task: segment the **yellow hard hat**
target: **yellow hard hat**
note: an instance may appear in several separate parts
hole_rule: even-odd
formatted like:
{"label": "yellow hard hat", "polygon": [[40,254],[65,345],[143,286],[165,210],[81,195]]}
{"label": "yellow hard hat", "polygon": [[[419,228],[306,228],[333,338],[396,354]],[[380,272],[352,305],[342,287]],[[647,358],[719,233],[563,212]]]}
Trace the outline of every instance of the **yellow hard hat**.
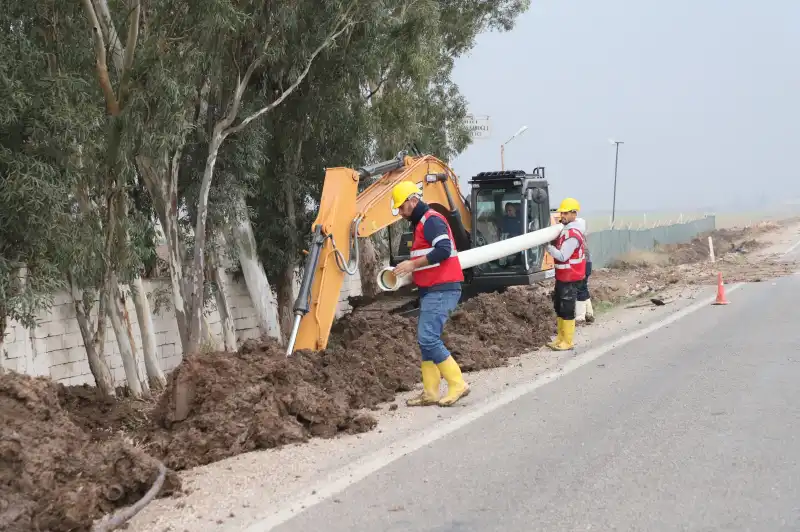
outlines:
{"label": "yellow hard hat", "polygon": [[576,199],[572,198],[565,198],[561,203],[556,212],[562,213],[574,211],[580,211],[580,204]]}
{"label": "yellow hard hat", "polygon": [[392,214],[396,216],[399,212],[399,206],[403,204],[411,195],[421,193],[420,189],[413,182],[407,181],[402,181],[393,187],[392,192],[391,204]]}

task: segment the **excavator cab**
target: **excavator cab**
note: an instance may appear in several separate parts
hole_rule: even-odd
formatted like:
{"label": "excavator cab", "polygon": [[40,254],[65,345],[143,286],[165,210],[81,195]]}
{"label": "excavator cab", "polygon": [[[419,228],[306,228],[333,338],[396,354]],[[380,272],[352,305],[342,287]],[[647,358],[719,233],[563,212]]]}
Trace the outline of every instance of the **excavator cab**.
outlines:
{"label": "excavator cab", "polygon": [[[549,190],[544,167],[537,167],[530,174],[522,170],[481,172],[470,181],[471,189],[470,204],[472,208],[473,247],[482,246],[542,229],[551,225],[549,202]],[[539,246],[516,254],[473,267],[473,284],[482,291],[517,285],[529,285],[553,276],[552,259],[545,251],[545,246]]]}
{"label": "excavator cab", "polygon": [[[544,167],[537,167],[530,173],[521,170],[481,172],[470,180],[471,190],[469,199],[466,203],[470,211],[472,233],[467,235],[467,241],[457,242],[457,248],[463,250],[495,243],[499,241],[542,229],[552,224],[549,202],[548,184],[546,180]],[[547,255],[543,245],[519,253],[480,265],[465,271],[465,280],[472,292],[491,291],[517,285],[529,285],[553,276],[552,258]],[[390,234],[390,265],[394,266],[409,258],[413,236],[411,224],[404,220],[397,222],[403,230],[398,242],[393,242]],[[460,222],[450,216],[450,210],[436,204],[431,204],[432,208],[442,213],[453,226],[457,226]]]}

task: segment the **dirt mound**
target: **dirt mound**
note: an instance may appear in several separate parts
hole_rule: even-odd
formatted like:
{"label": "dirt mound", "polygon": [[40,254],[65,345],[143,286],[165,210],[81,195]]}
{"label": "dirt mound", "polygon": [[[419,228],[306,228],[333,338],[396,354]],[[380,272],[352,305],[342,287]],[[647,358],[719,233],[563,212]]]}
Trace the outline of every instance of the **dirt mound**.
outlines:
{"label": "dirt mound", "polygon": [[647,268],[662,267],[670,264],[670,257],[664,252],[645,250],[631,250],[610,261],[608,268],[618,270],[631,270]]}
{"label": "dirt mound", "polygon": [[[394,399],[396,393],[411,390],[419,381],[419,355],[416,339],[416,319],[393,315],[360,315],[356,312],[339,322],[326,350],[319,352],[298,352],[287,360],[282,348],[274,343],[246,346],[237,353],[210,353],[187,358],[171,375],[166,390],[153,414],[158,427],[140,433],[149,452],[163,459],[169,468],[182,469],[209,463],[242,453],[309,439],[370,430],[377,422],[363,410]],[[550,301],[545,294],[526,288],[509,290],[505,295],[483,294],[469,301],[454,313],[445,330],[444,340],[466,372],[500,366],[510,357],[544,344],[555,331]]]}
{"label": "dirt mound", "polygon": [[551,300],[544,290],[527,287],[511,287],[503,294],[483,294],[467,301],[454,313],[445,329],[444,341],[465,372],[503,366],[509,357],[517,356],[528,350],[541,347],[556,333],[555,318]]}
{"label": "dirt mound", "polygon": [[95,388],[87,385],[77,386],[66,386],[59,384],[57,388],[59,403],[62,409],[68,412],[73,422],[97,438],[106,437],[120,430],[131,432],[149,424],[148,412],[153,406],[150,402],[130,400],[123,400],[105,399],[98,396]]}
{"label": "dirt mound", "polygon": [[712,237],[715,255],[720,257],[727,253],[749,253],[764,246],[753,237],[772,229],[771,225],[760,225],[751,228],[743,229],[722,229],[702,234],[696,237],[687,243],[659,246],[656,250],[668,254],[670,263],[674,265],[695,263],[708,260],[710,252],[708,242],[708,236]]}
{"label": "dirt mound", "polygon": [[[52,531],[89,530],[93,521],[121,506],[128,506],[142,497],[152,485],[157,473],[157,462],[118,436],[95,440],[60,407],[58,386],[47,378],[34,378],[14,373],[0,374],[0,529],[11,531],[47,530]],[[180,488],[178,476],[170,473],[162,495]]]}
{"label": "dirt mound", "polygon": [[185,359],[171,375],[154,417],[163,429],[150,434],[147,442],[155,456],[163,456],[168,467],[182,469],[212,462],[245,452],[306,440],[312,436],[331,437],[342,432],[363,432],[375,426],[375,419],[359,411],[393,399],[397,392],[410,390],[419,379],[418,356],[415,352],[415,328],[412,320],[396,316],[385,316],[379,322],[354,317],[332,342],[330,348],[321,352],[299,352],[287,359],[282,348],[274,343],[246,347],[235,354],[217,353],[203,354]]}

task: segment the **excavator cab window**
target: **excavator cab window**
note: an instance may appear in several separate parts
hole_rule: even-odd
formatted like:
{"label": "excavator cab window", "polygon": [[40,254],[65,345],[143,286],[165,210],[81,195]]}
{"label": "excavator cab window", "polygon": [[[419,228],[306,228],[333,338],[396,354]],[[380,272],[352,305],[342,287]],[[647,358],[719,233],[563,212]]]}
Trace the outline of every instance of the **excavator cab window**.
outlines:
{"label": "excavator cab window", "polygon": [[390,265],[395,266],[401,262],[410,259],[410,253],[413,242],[412,222],[402,219],[387,228],[390,253]]}
{"label": "excavator cab window", "polygon": [[[533,200],[534,193],[534,189],[528,189],[528,195],[525,201],[527,213],[525,220],[527,224],[526,233],[534,232],[549,226],[549,213],[546,205]],[[543,246],[539,246],[526,250],[527,264],[531,267],[537,269],[542,262],[545,251]],[[538,193],[542,194],[542,189],[538,189]]]}
{"label": "excavator cab window", "polygon": [[[506,188],[483,187],[476,194],[476,208],[475,246],[483,246],[520,235],[525,232],[523,204],[523,200],[520,188],[514,186]],[[477,273],[482,275],[520,273],[526,270],[524,253],[519,253],[474,267]]]}

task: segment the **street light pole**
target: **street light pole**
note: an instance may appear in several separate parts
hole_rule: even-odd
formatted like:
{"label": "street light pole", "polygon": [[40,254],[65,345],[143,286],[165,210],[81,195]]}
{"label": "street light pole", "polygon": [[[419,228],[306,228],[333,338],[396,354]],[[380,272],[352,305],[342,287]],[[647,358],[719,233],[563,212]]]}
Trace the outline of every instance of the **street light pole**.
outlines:
{"label": "street light pole", "polygon": [[619,145],[625,143],[622,141],[618,141],[610,140],[611,144],[615,144],[615,159],[614,182],[613,189],[612,212],[611,225],[613,229],[615,219],[616,192],[617,186],[618,159],[619,157]]}
{"label": "street light pole", "polygon": [[509,143],[528,129],[528,126],[522,126],[516,133],[500,146],[501,170],[505,170],[504,159],[504,151],[505,145]]}

